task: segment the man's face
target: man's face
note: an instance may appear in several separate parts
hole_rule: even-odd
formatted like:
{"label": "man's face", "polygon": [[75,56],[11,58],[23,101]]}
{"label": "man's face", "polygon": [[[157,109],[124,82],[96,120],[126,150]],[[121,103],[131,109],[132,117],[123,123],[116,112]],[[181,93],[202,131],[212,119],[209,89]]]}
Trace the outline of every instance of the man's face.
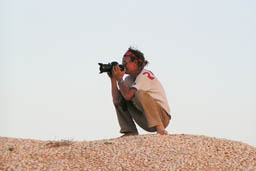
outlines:
{"label": "man's face", "polygon": [[122,64],[122,66],[123,64],[126,69],[126,74],[130,74],[132,73],[138,69],[136,62],[136,60],[132,61],[131,62],[131,58],[135,55],[134,54],[128,51],[128,53],[127,51],[123,57]]}

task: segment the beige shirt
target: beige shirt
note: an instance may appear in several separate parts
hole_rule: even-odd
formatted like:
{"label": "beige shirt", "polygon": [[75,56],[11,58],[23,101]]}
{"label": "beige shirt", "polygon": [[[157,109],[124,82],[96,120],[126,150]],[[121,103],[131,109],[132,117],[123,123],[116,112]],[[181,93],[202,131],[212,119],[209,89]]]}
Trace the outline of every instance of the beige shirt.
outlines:
{"label": "beige shirt", "polygon": [[155,99],[157,103],[161,105],[169,115],[171,111],[169,106],[168,103],[166,95],[162,85],[161,84],[154,74],[150,71],[145,69],[143,69],[141,73],[136,77],[135,81],[129,76],[128,75],[125,79],[125,81],[128,85],[129,86],[137,89],[138,90],[142,90],[149,93],[151,96],[151,97]]}

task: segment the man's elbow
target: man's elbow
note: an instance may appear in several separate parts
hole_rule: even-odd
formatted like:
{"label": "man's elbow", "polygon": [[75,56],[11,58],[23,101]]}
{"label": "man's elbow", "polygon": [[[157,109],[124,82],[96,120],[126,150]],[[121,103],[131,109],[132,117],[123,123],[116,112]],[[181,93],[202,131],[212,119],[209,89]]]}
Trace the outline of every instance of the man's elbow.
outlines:
{"label": "man's elbow", "polygon": [[119,103],[119,101],[117,101],[113,100],[113,104],[116,105],[120,104]]}
{"label": "man's elbow", "polygon": [[130,91],[124,95],[125,100],[128,101],[133,100],[131,99],[135,96],[136,90],[137,89],[130,89]]}

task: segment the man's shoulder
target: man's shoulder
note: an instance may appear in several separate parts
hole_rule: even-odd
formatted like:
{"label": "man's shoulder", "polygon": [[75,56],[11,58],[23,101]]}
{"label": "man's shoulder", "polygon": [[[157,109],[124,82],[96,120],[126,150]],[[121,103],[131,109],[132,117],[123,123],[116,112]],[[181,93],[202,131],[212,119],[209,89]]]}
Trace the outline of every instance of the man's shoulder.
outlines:
{"label": "man's shoulder", "polygon": [[144,69],[143,68],[142,73],[145,72],[152,72],[152,71],[148,69]]}
{"label": "man's shoulder", "polygon": [[141,76],[148,79],[153,80],[155,79],[155,75],[154,74],[151,70],[145,69],[144,68],[140,74],[140,76]]}

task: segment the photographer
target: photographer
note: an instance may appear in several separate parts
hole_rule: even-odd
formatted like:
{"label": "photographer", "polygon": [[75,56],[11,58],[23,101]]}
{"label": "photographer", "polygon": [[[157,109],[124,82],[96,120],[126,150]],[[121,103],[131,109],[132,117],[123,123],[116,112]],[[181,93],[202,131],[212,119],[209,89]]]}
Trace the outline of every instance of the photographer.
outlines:
{"label": "photographer", "polygon": [[[125,67],[123,72],[118,65],[113,66],[112,73],[108,72],[108,74],[111,80],[113,101],[116,111],[120,127],[121,128],[120,133],[125,134],[122,136],[134,135],[138,135],[138,131],[134,122],[134,121],[141,127],[145,130],[151,132],[156,132],[162,135],[167,135],[168,133],[165,129],[168,125],[171,118],[170,114],[170,110],[164,90],[161,84],[152,72],[143,68],[149,63],[145,59],[143,53],[138,50],[131,48],[124,54],[122,61],[122,65]],[[123,81],[124,74],[128,74],[128,76]]]}

